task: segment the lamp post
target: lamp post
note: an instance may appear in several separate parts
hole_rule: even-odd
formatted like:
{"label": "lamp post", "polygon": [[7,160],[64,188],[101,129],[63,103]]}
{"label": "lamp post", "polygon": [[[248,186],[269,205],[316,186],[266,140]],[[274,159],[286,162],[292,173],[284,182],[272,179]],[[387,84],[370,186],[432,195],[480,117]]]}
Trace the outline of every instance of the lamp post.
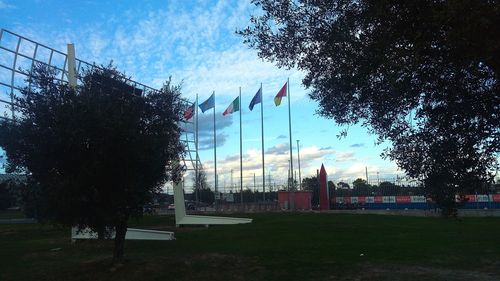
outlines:
{"label": "lamp post", "polygon": [[301,183],[301,172],[300,157],[299,140],[295,140],[297,141],[297,149],[298,161],[299,177],[299,190],[302,190]]}

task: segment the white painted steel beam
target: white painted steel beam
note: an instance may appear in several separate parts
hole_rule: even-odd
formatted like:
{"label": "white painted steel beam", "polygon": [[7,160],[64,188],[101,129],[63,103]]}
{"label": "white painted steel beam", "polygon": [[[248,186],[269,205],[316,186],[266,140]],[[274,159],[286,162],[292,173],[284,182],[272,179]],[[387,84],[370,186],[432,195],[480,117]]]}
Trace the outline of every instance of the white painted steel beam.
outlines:
{"label": "white painted steel beam", "polygon": [[[175,240],[174,232],[161,231],[153,230],[139,229],[131,228],[127,228],[125,239],[128,240]],[[83,231],[78,231],[77,227],[72,227],[72,232],[71,237],[73,241],[79,239],[97,239],[98,236],[97,233],[88,228],[81,230]],[[113,231],[110,238],[114,240],[115,232]]]}
{"label": "white painted steel beam", "polygon": [[238,224],[251,223],[253,219],[245,218],[223,217],[210,216],[188,215],[186,213],[184,196],[183,183],[174,184],[174,193],[175,215],[176,225],[180,226],[181,225],[223,225]]}

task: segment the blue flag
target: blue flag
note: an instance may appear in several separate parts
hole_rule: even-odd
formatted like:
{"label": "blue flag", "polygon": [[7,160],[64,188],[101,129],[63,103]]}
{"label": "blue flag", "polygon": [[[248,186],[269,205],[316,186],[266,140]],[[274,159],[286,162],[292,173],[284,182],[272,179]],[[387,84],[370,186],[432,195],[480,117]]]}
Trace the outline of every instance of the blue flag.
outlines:
{"label": "blue flag", "polygon": [[249,108],[252,112],[254,106],[257,104],[262,102],[262,88],[259,88],[259,89],[255,95],[252,99],[249,106]]}
{"label": "blue flag", "polygon": [[207,110],[215,107],[215,102],[214,92],[209,98],[199,105],[199,107],[203,113]]}

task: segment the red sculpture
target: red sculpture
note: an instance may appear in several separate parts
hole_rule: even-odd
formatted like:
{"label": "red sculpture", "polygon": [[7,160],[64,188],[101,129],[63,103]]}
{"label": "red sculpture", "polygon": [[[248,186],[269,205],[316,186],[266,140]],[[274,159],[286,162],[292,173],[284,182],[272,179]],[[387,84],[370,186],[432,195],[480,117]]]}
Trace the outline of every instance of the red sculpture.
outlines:
{"label": "red sculpture", "polygon": [[326,210],[330,209],[329,199],[329,195],[327,183],[327,174],[323,164],[322,163],[321,169],[319,174],[320,188],[319,196],[320,198],[320,210]]}

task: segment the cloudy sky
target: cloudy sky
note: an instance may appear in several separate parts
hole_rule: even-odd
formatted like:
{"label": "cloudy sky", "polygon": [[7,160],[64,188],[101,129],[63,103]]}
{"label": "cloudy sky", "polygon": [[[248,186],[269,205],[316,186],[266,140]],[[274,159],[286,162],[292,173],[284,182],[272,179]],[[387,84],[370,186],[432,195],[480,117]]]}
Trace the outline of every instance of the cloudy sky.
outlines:
{"label": "cloudy sky", "polygon": [[[256,106],[252,112],[247,107],[262,82],[263,88],[265,156],[266,180],[270,173],[272,183],[284,183],[287,179],[289,154],[288,102],[285,98],[279,108],[274,105],[273,98],[285,82],[289,79],[292,127],[293,163],[294,170],[298,172],[297,145],[296,140],[300,140],[300,161],[302,178],[315,174],[323,162],[332,181],[351,181],[359,177],[365,177],[365,167],[367,167],[370,180],[375,180],[378,172],[380,179],[391,179],[402,175],[395,164],[379,156],[387,144],[375,145],[376,137],[367,133],[366,129],[359,126],[349,127],[347,137],[340,139],[336,137],[342,129],[332,121],[319,117],[315,112],[318,104],[308,98],[308,91],[302,84],[303,73],[296,69],[280,69],[273,64],[258,58],[255,51],[242,44],[242,39],[235,34],[235,30],[247,27],[251,14],[260,13],[249,1],[100,1],[0,0],[0,27],[16,33],[64,52],[67,43],[75,43],[77,57],[85,61],[106,64],[111,61],[123,72],[140,82],[156,88],[171,76],[174,83],[182,83],[184,98],[194,101],[197,93],[201,104],[214,90],[216,95],[217,151],[217,167],[219,175],[219,186],[229,188],[232,170],[235,185],[239,180],[239,113],[222,117],[222,112],[238,94],[240,86],[242,91],[243,169],[244,186],[253,187],[254,173],[259,185],[262,176],[260,106]],[[213,183],[213,110],[199,114],[200,146],[200,158],[207,172],[208,181]]]}

